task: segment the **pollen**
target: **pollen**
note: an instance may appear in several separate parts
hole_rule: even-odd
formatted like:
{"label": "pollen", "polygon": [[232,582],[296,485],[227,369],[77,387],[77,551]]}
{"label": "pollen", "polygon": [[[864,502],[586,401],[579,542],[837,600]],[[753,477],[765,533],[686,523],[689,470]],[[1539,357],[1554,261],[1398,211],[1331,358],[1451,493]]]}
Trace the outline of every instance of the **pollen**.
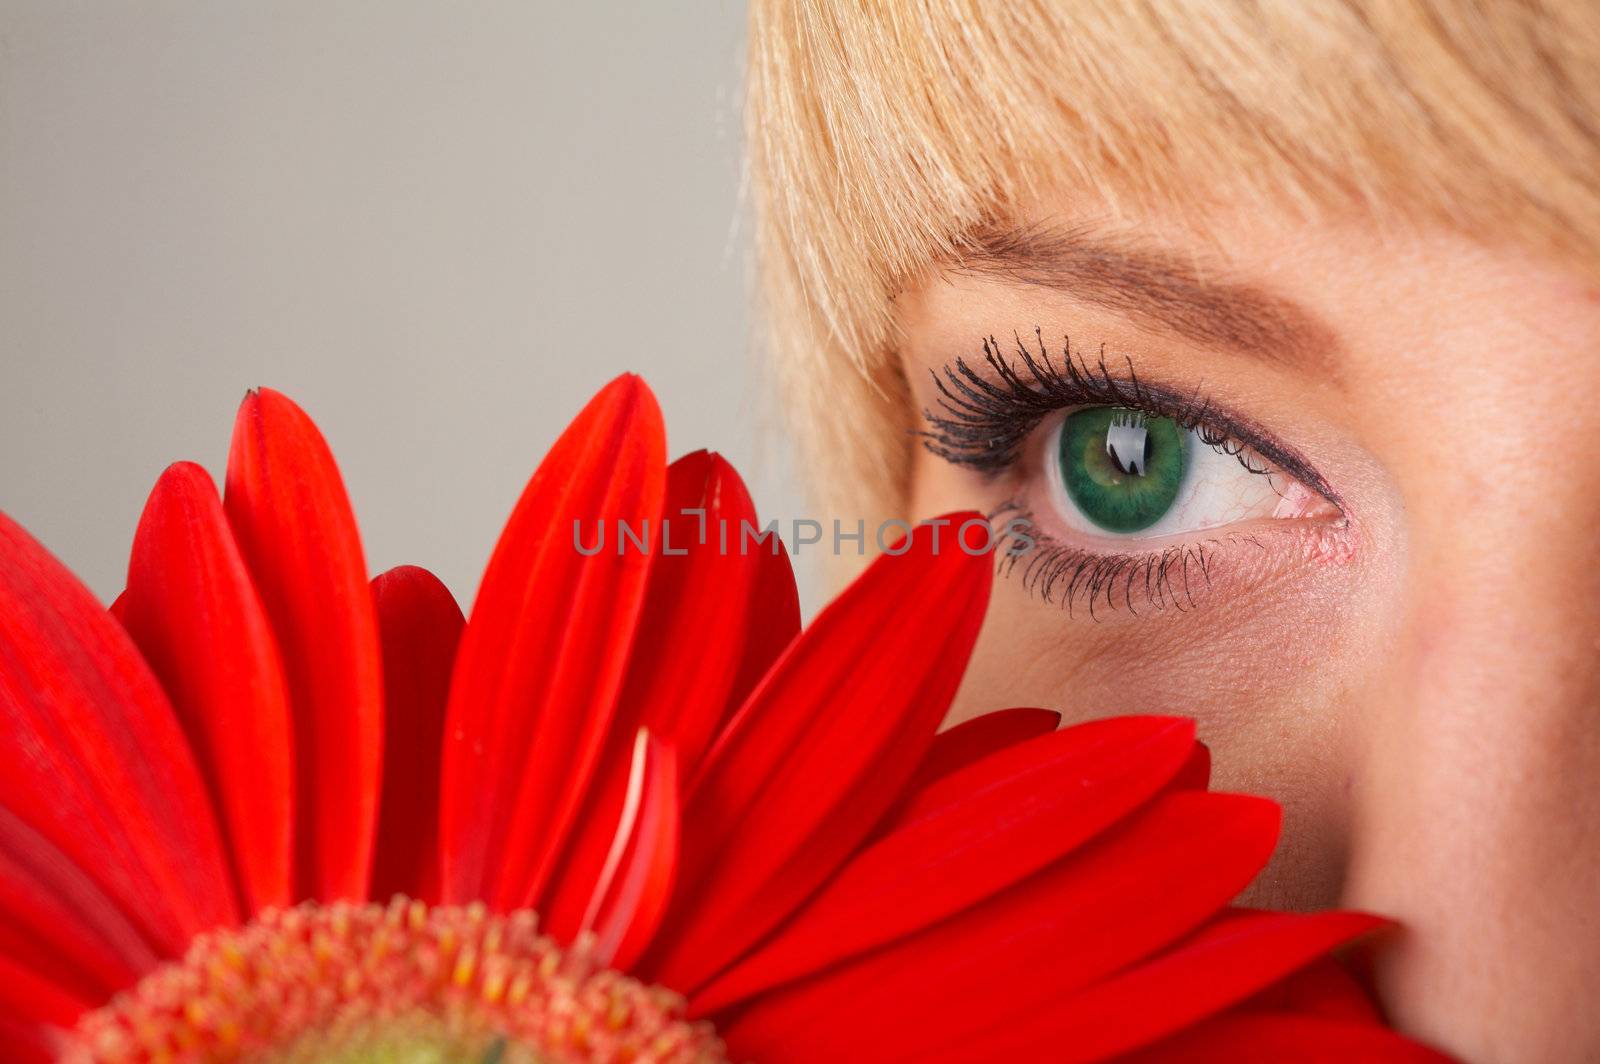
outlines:
{"label": "pollen", "polygon": [[68,1064],[443,1064],[579,1064],[585,1062],[672,1064],[725,1064],[724,1047],[710,1026],[686,1021],[682,997],[664,988],[648,986],[593,961],[581,942],[565,950],[540,934],[534,913],[490,914],[482,906],[434,907],[398,896],[390,905],[333,903],[267,911],[245,926],[197,938],[184,959],[164,966],[78,1023],[61,1058]]}

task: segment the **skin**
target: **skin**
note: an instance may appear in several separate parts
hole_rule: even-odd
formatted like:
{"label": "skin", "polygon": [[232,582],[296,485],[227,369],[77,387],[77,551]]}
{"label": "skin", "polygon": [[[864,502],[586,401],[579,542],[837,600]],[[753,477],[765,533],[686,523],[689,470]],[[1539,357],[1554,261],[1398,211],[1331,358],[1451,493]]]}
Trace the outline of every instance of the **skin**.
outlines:
{"label": "skin", "polygon": [[[1488,247],[1442,231],[1406,233],[1335,219],[1312,225],[1262,212],[1219,212],[1199,228],[1156,219],[1112,229],[1072,213],[1066,199],[1019,213],[1019,222],[1071,228],[1069,243],[1112,247],[1178,272],[1184,294],[1260,299],[1292,333],[1278,338],[1145,305],[1163,275],[1132,269],[1027,269],[1031,249],[1011,250],[1002,269],[941,270],[895,298],[904,337],[899,356],[919,407],[936,402],[929,372],[978,353],[982,337],[1041,334],[1095,354],[1102,342],[1114,373],[1130,358],[1140,379],[1208,398],[1301,455],[1336,494],[1338,506],[1299,520],[1265,518],[1163,542],[1217,540],[1193,607],[1159,609],[1139,594],[1095,611],[1043,602],[1016,575],[1000,580],[952,722],[1007,704],[1059,707],[1070,720],[1140,712],[1192,715],[1215,756],[1213,787],[1271,795],[1285,806],[1284,841],[1247,902],[1289,908],[1348,906],[1395,916],[1405,929],[1368,945],[1372,982],[1397,1026],[1470,1061],[1600,1060],[1600,896],[1600,307],[1600,288],[1575,269],[1510,246]],[[1042,530],[1081,546],[1126,551],[1128,544],[1087,539],[1053,516],[1045,478],[1047,424],[1036,432],[1018,469],[992,478],[917,449],[910,503],[914,519],[1026,497]]]}

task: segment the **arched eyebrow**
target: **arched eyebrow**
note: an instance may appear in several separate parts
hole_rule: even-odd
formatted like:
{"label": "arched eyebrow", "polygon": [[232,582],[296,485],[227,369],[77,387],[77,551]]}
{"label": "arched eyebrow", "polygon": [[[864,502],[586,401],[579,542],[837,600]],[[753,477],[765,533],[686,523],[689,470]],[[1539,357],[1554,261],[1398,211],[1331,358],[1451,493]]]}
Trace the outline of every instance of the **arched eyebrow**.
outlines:
{"label": "arched eyebrow", "polygon": [[1222,346],[1248,356],[1337,381],[1339,340],[1334,329],[1297,301],[1264,288],[1201,271],[1194,262],[1085,227],[1067,229],[1037,226],[986,228],[967,234],[954,272],[991,277],[1010,284],[1040,286],[1124,316],[1139,325],[1160,329],[1202,344]]}

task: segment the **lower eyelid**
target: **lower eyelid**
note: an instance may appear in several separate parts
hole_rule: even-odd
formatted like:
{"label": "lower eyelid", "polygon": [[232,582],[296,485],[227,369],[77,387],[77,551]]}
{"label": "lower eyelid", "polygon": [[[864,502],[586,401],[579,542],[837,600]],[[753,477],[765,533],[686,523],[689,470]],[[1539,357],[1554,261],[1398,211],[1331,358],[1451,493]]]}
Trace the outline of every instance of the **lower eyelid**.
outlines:
{"label": "lower eyelid", "polygon": [[1024,591],[1044,603],[1064,609],[1070,616],[1082,611],[1093,621],[1107,612],[1125,611],[1136,616],[1147,609],[1159,612],[1171,609],[1181,612],[1198,607],[1211,583],[1211,568],[1223,543],[1219,540],[1180,545],[1134,554],[1103,553],[1067,544],[1043,532],[1036,533],[1033,549],[1024,554],[1007,553],[1004,541],[1000,548],[1000,575],[1017,580]]}
{"label": "lower eyelid", "polygon": [[993,524],[1003,530],[1009,521],[1024,520],[1034,543],[1026,553],[1008,553],[1008,546],[1016,541],[1002,535],[997,550],[999,576],[1017,582],[1026,593],[1048,605],[1097,621],[1117,612],[1140,618],[1169,612],[1182,614],[1206,607],[1219,593],[1233,597],[1288,575],[1307,562],[1343,562],[1354,556],[1345,522],[1291,522],[1266,520],[1179,542],[1163,542],[1129,553],[1098,550],[1057,538],[1037,525],[1020,503],[1012,502],[990,514]]}

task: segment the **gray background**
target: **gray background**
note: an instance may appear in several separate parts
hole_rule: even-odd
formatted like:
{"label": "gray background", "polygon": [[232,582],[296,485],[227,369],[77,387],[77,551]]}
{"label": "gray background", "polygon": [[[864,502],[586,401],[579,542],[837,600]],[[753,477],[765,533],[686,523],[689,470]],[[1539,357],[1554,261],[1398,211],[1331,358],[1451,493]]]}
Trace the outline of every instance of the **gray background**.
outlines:
{"label": "gray background", "polygon": [[188,457],[221,474],[235,408],[247,387],[264,384],[290,393],[321,426],[342,466],[374,572],[408,561],[435,569],[466,604],[501,525],[530,471],[567,420],[601,384],[626,368],[643,373],[663,402],[673,454],[708,445],[729,454],[751,482],[764,517],[798,513],[750,329],[748,227],[742,212],[739,120],[744,10],[735,0],[694,3],[179,2],[0,0],[0,505],[108,599],[121,588],[130,538],[147,491],[167,462]]}

